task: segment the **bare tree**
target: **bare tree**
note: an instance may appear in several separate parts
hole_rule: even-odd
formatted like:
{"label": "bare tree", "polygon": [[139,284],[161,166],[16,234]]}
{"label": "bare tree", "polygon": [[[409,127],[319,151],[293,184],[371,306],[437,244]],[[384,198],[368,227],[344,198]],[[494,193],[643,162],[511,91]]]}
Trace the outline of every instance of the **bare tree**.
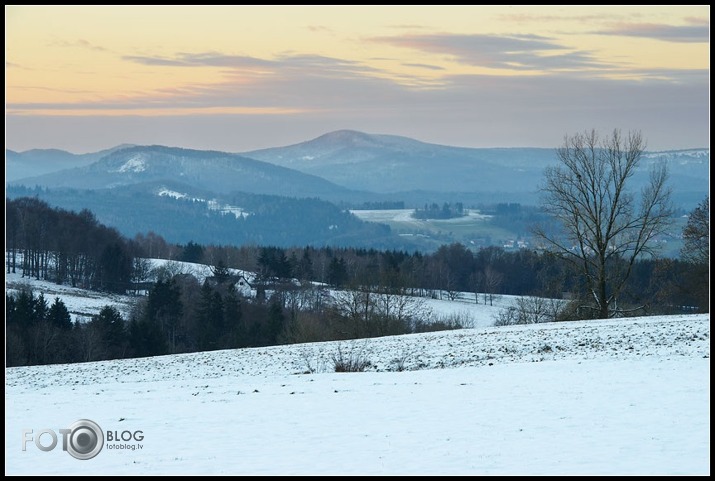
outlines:
{"label": "bare tree", "polygon": [[700,312],[709,312],[709,277],[709,251],[710,247],[709,238],[709,197],[706,197],[690,214],[682,234],[684,243],[681,253],[683,260],[689,264],[680,286],[694,301]]}
{"label": "bare tree", "polygon": [[481,278],[484,292],[484,304],[486,305],[488,299],[490,307],[492,306],[496,291],[503,281],[503,274],[497,271],[490,266],[486,266],[481,274]]}
{"label": "bare tree", "polygon": [[139,293],[140,285],[150,279],[152,268],[151,262],[147,259],[138,257],[135,257],[133,263],[131,277],[131,281],[134,286],[134,292],[136,296]]}
{"label": "bare tree", "polygon": [[689,215],[688,221],[683,231],[683,238],[684,244],[681,253],[684,261],[696,264],[709,265],[709,197],[706,197]]}
{"label": "bare tree", "polygon": [[559,165],[545,170],[545,183],[542,189],[544,210],[561,223],[562,232],[548,232],[543,226],[535,228],[535,235],[546,242],[546,248],[553,250],[556,254],[574,263],[583,277],[591,299],[585,307],[594,310],[597,317],[604,319],[619,314],[618,299],[637,258],[645,254],[656,255],[650,242],[668,228],[672,214],[669,189],[666,185],[668,173],[664,163],[651,170],[649,182],[642,189],[639,199],[628,189],[630,180],[639,165],[646,144],[639,132],[630,132],[624,137],[618,129],[602,140],[594,130],[565,137],[563,146],[557,150]]}
{"label": "bare tree", "polygon": [[556,321],[565,306],[564,301],[553,299],[531,296],[523,296],[516,299],[515,305],[511,306],[504,310],[499,311],[495,317],[495,326],[502,326],[524,324],[532,324]]}

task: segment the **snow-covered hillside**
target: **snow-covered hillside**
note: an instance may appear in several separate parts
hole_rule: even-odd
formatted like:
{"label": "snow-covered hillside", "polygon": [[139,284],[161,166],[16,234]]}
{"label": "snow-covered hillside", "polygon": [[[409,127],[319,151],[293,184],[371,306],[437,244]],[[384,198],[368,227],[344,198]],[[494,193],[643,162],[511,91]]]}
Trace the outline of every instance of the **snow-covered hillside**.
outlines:
{"label": "snow-covered hillside", "polygon": [[[102,308],[108,305],[117,308],[124,318],[128,319],[133,306],[139,297],[104,293],[76,288],[47,281],[40,281],[22,276],[19,270],[17,274],[5,273],[6,292],[15,292],[21,288],[30,287],[36,296],[42,293],[50,305],[57,297],[65,304],[70,312],[72,321],[86,322],[99,313]],[[429,319],[440,320],[459,320],[468,327],[483,327],[493,325],[497,315],[503,310],[513,305],[516,298],[512,296],[494,296],[491,305],[485,305],[482,297],[476,304],[474,293],[457,293],[455,300],[447,300],[446,293],[443,299],[415,297],[426,323]],[[164,268],[171,274],[191,274],[201,283],[212,274],[211,267],[203,264],[157,259],[148,259],[150,269],[155,273]],[[231,274],[244,276],[251,283],[255,277],[255,273],[236,269],[230,269]],[[256,291],[246,286],[239,288],[243,296],[255,297]],[[340,291],[329,290],[333,298],[340,295]],[[154,275],[151,280],[156,280]]]}
{"label": "snow-covered hillside", "polygon": [[[361,340],[223,351],[68,365],[11,368],[6,370],[6,474],[626,474],[710,474],[709,314],[475,329]],[[141,431],[142,440],[106,441],[104,449],[92,460],[80,461],[58,448],[44,453],[32,441],[22,451],[22,429],[60,431],[80,418],[98,422],[106,436]],[[331,357],[340,349],[345,355],[362,356],[371,363],[367,373],[333,373]],[[48,434],[42,445],[51,444]]]}
{"label": "snow-covered hillside", "polygon": [[[29,287],[35,296],[43,294],[48,304],[52,304],[55,298],[59,298],[66,306],[70,313],[72,321],[86,322],[99,313],[104,306],[113,306],[128,320],[132,307],[138,298],[134,296],[113,294],[76,288],[47,281],[24,277],[21,274],[22,270],[18,268],[18,272],[5,274],[6,293],[11,293]],[[194,276],[202,283],[206,277],[212,275],[210,267],[203,264],[173,261],[161,259],[147,259],[150,269],[155,273],[160,269],[166,269],[173,274],[190,274]],[[254,275],[234,268],[232,272],[236,274],[244,274],[250,278]],[[21,254],[18,258],[22,258]]]}
{"label": "snow-covered hillside", "polygon": [[43,294],[48,305],[52,304],[55,298],[59,298],[65,305],[70,313],[72,321],[84,322],[89,320],[100,312],[103,307],[108,305],[117,308],[124,318],[128,318],[133,304],[136,298],[129,296],[105,293],[76,288],[65,285],[59,285],[53,282],[31,279],[22,276],[18,273],[13,274],[5,273],[6,293],[11,293],[29,287],[35,296]]}

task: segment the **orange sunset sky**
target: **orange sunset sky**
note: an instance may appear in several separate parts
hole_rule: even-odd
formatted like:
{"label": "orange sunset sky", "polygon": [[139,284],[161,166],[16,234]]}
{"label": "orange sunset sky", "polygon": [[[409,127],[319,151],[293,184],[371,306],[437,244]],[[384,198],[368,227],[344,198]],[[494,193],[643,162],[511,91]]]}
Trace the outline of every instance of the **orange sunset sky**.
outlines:
{"label": "orange sunset sky", "polygon": [[641,130],[651,150],[709,147],[709,6],[570,7],[318,6],[151,7],[133,6],[5,6],[5,37],[6,147],[11,149],[60,148],[82,154],[123,143],[167,145],[238,152],[299,142],[339,128],[402,135],[429,142],[476,147],[556,147],[566,134],[593,128],[606,131],[616,128]]}

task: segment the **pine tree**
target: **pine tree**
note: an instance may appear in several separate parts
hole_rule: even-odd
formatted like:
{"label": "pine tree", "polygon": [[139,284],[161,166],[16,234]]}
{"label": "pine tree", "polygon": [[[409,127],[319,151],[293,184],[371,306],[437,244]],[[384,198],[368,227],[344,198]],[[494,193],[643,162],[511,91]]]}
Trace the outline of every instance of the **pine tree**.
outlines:
{"label": "pine tree", "polygon": [[69,331],[72,327],[72,323],[70,314],[64,302],[58,297],[56,297],[48,312],[48,319],[52,325],[63,330]]}

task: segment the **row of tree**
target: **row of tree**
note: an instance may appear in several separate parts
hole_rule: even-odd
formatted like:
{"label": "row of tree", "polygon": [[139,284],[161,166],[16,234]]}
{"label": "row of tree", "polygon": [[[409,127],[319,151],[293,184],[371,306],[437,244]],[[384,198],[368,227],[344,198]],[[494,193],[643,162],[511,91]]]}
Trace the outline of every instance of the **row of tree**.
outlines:
{"label": "row of tree", "polygon": [[130,243],[114,229],[101,225],[87,208],[78,213],[52,208],[46,203],[34,198],[20,198],[12,200],[6,199],[6,239],[7,273],[15,273],[20,268],[23,276],[49,280],[58,284],[69,284],[75,287],[122,293],[130,288],[134,255]]}
{"label": "row of tree", "polygon": [[[98,223],[90,211],[84,210],[79,214],[49,207],[46,203],[32,198],[20,198],[6,202],[7,234],[7,272],[21,271],[23,276],[91,289],[124,293],[155,280],[144,258],[166,258],[241,269],[258,273],[260,279],[294,279],[318,282],[338,287],[360,287],[408,289],[411,294],[455,297],[460,290],[491,294],[538,295],[559,298],[567,291],[571,296],[589,297],[589,279],[569,257],[528,250],[508,252],[494,246],[474,252],[460,244],[444,245],[432,254],[353,248],[294,248],[202,245],[191,241],[185,245],[172,245],[156,234],[138,235],[132,240],[125,239],[114,230]],[[596,260],[603,255],[608,273],[628,272],[628,277],[619,285],[616,300],[622,305],[647,306],[652,313],[681,306],[695,306],[701,311],[709,310],[707,269],[709,265],[709,199],[705,199],[692,214],[684,232],[685,247],[682,260],[619,256],[608,246],[599,247],[601,254],[585,255]],[[564,252],[570,254],[574,251],[563,247]]]}
{"label": "row of tree", "polygon": [[28,286],[6,295],[7,344],[6,361],[8,366],[79,362],[281,344],[289,343],[359,338],[458,328],[463,326],[454,320],[432,319],[432,315],[420,300],[390,291],[374,292],[370,290],[342,291],[333,297],[325,287],[312,284],[275,286],[269,298],[249,298],[239,295],[230,277],[208,279],[202,284],[191,274],[175,274],[160,277],[145,297],[138,298],[127,320],[115,307],[106,306],[88,322],[71,322],[70,313],[58,297],[50,307],[43,295],[35,296]]}
{"label": "row of tree", "polygon": [[448,219],[460,217],[465,215],[464,207],[462,202],[456,202],[454,205],[446,202],[440,207],[437,203],[425,204],[423,208],[414,209],[413,218],[426,220],[427,219]]}
{"label": "row of tree", "polygon": [[[475,290],[477,302],[490,302],[495,294],[535,294],[555,298],[567,291],[577,299],[588,296],[589,285],[566,259],[526,250],[510,253],[494,247],[474,252],[459,244],[444,246],[432,254],[356,249],[201,246],[192,242],[184,246],[170,245],[154,233],[130,241],[114,239],[121,249],[143,253],[148,249],[169,249],[175,257],[213,264],[214,276],[202,285],[194,276],[168,267],[154,272],[140,256],[132,260],[134,277],[155,280],[146,297],[140,298],[128,321],[109,306],[87,324],[71,323],[68,310],[58,298],[50,307],[42,295],[35,298],[27,288],[6,296],[7,358],[9,365],[71,362],[284,343],[352,338],[414,332],[430,328],[454,328],[460,323],[435,323],[416,296],[425,295],[457,297],[460,291]],[[631,267],[631,274],[618,299],[622,306],[638,307],[640,313],[709,311],[709,203],[706,198],[692,214],[684,232],[683,259],[639,259],[629,265],[627,259],[611,259],[609,268]],[[33,277],[56,279],[56,253],[18,243],[19,256],[8,251],[8,271],[28,269]],[[256,272],[255,282],[269,297],[243,298],[237,291],[228,266]],[[331,299],[323,284],[349,288]],[[28,220],[27,212],[47,212],[47,208],[28,202],[32,209],[16,211]],[[570,311],[569,316],[588,318],[591,312]],[[41,259],[39,270],[36,262],[25,264],[25,255]],[[93,251],[88,248],[83,255],[90,256]],[[57,215],[76,215],[59,211]]]}

